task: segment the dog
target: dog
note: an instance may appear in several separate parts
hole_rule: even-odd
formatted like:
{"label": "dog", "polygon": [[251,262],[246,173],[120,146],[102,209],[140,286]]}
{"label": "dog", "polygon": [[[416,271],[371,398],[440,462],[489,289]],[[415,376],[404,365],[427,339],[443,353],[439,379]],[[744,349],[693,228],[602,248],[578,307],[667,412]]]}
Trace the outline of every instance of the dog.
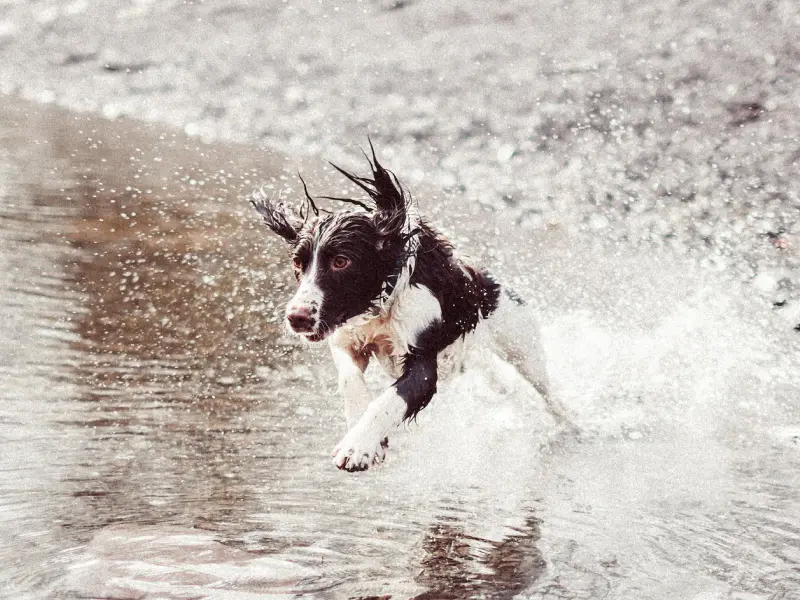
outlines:
{"label": "dog", "polygon": [[[331,163],[333,167],[367,194],[365,201],[327,196],[319,197],[348,203],[358,208],[335,213],[318,209],[301,176],[306,198],[305,210],[272,203],[260,189],[249,198],[267,226],[290,245],[293,270],[300,287],[286,305],[285,320],[290,331],[310,342],[328,341],[338,376],[338,388],[343,400],[349,431],[333,451],[333,465],[347,471],[363,471],[385,460],[390,431],[413,418],[428,405],[435,394],[443,369],[458,370],[466,339],[487,323],[492,351],[516,367],[548,403],[549,410],[560,420],[564,412],[550,400],[547,372],[537,324],[521,297],[496,281],[488,271],[474,268],[457,257],[453,245],[418,214],[416,204],[398,178],[380,164],[370,141],[371,158],[366,155],[372,176],[359,177]],[[373,357],[396,381],[373,400],[365,383],[364,372]]]}

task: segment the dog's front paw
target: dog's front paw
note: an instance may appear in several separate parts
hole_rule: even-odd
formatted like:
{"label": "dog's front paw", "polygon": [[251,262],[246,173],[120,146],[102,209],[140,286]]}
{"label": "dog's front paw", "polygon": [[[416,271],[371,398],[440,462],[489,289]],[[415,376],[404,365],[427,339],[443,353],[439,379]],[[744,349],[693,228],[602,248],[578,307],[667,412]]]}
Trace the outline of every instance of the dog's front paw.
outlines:
{"label": "dog's front paw", "polygon": [[379,464],[385,459],[388,447],[388,438],[377,437],[365,434],[356,428],[350,431],[336,447],[333,452],[333,463],[337,468],[351,472],[362,471]]}

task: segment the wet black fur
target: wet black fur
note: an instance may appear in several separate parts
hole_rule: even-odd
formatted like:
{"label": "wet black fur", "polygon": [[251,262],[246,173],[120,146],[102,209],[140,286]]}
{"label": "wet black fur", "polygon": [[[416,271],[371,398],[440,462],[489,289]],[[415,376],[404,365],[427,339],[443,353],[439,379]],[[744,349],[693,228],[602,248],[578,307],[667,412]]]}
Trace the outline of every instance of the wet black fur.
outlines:
{"label": "wet black fur", "polygon": [[439,350],[435,350],[442,343],[442,335],[441,322],[437,322],[419,335],[416,345],[411,347],[403,362],[403,372],[400,378],[393,384],[399,394],[406,403],[405,420],[411,420],[424,408],[428,405],[437,390],[438,375],[437,358]]}
{"label": "wet black fur", "polygon": [[298,237],[298,230],[301,223],[293,221],[291,212],[286,210],[284,206],[280,204],[274,207],[263,192],[259,189],[249,200],[255,209],[262,217],[266,225],[275,233],[290,243],[296,242]]}
{"label": "wet black fur", "polygon": [[481,317],[486,318],[496,309],[499,298],[499,286],[488,273],[477,271],[466,265],[461,264],[453,255],[453,248],[449,241],[439,235],[428,224],[422,224],[420,236],[420,245],[417,251],[416,266],[411,278],[411,285],[423,285],[432,291],[442,307],[442,320],[439,339],[430,341],[437,346],[436,351],[440,351],[452,343],[459,337],[473,330]]}
{"label": "wet black fur", "polygon": [[[373,301],[380,293],[383,282],[394,272],[402,246],[399,235],[393,237],[381,236],[372,216],[358,213],[324,216],[313,225],[300,231],[293,247],[293,256],[301,265],[300,273],[308,268],[318,240],[324,240],[319,250],[319,263],[316,282],[325,294],[325,301],[318,316],[323,328],[335,328],[347,320],[370,309]],[[351,260],[351,266],[341,273],[331,269],[330,262],[336,256],[345,256]]]}
{"label": "wet black fur", "polygon": [[[292,245],[293,255],[301,264],[301,271],[307,269],[317,242],[324,239],[320,257],[323,266],[316,281],[325,294],[325,301],[318,318],[323,327],[334,328],[349,319],[370,310],[381,291],[382,284],[405,264],[403,227],[410,198],[394,175],[380,165],[372,148],[371,177],[358,177],[334,165],[337,170],[368,194],[371,205],[346,198],[322,197],[358,205],[367,209],[366,213],[351,212],[324,216],[310,223],[297,223],[280,207],[276,208],[263,199],[252,202],[269,227]],[[423,221],[415,233],[419,238],[415,267],[409,283],[428,287],[441,306],[442,317],[420,334],[403,361],[403,374],[393,385],[407,404],[406,419],[411,419],[428,404],[437,390],[437,355],[460,337],[473,330],[481,318],[487,318],[497,307],[501,287],[488,273],[472,269],[455,259],[452,245],[429,225]],[[327,262],[342,254],[351,260],[351,266],[342,272],[333,271]]]}
{"label": "wet black fur", "polygon": [[406,419],[412,419],[429,403],[436,391],[437,379],[437,355],[459,338],[474,330],[481,318],[486,318],[497,308],[501,287],[487,272],[477,271],[454,258],[452,244],[423,222],[420,233],[420,245],[417,251],[416,266],[410,281],[412,285],[423,285],[432,292],[441,306],[442,318],[421,333],[405,358],[403,375],[394,385],[407,404]]}

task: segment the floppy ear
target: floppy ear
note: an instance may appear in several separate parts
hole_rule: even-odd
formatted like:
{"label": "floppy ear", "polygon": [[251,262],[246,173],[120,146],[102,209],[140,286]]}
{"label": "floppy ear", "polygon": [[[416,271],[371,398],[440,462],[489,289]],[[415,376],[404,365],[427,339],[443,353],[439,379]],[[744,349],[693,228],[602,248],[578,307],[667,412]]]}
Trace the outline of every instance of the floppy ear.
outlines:
{"label": "floppy ear", "polygon": [[375,205],[376,210],[373,219],[379,232],[385,236],[399,235],[402,231],[406,219],[406,215],[410,201],[396,176],[379,163],[371,139],[369,141],[372,158],[367,157],[372,171],[372,177],[358,177],[331,163],[334,168],[367,193]]}
{"label": "floppy ear", "polygon": [[292,210],[281,203],[277,205],[273,205],[267,197],[263,189],[259,189],[254,192],[249,200],[258,213],[261,215],[266,225],[275,233],[290,243],[297,241],[298,237],[298,233],[301,228],[303,223],[297,217]]}
{"label": "floppy ear", "polygon": [[370,164],[373,174],[372,182],[375,192],[372,196],[375,202],[378,212],[383,212],[389,214],[399,213],[404,220],[406,211],[408,207],[408,200],[402,187],[396,176],[381,165],[378,160],[371,139],[369,142],[372,158]]}

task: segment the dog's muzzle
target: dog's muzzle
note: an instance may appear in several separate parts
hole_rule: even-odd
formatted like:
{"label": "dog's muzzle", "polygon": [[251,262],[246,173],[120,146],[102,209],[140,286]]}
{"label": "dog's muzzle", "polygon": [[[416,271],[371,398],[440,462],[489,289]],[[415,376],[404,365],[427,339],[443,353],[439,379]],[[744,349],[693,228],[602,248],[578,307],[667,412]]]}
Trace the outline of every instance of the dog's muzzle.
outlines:
{"label": "dog's muzzle", "polygon": [[291,306],[287,308],[286,319],[293,332],[304,334],[313,332],[317,325],[316,310],[308,306]]}

